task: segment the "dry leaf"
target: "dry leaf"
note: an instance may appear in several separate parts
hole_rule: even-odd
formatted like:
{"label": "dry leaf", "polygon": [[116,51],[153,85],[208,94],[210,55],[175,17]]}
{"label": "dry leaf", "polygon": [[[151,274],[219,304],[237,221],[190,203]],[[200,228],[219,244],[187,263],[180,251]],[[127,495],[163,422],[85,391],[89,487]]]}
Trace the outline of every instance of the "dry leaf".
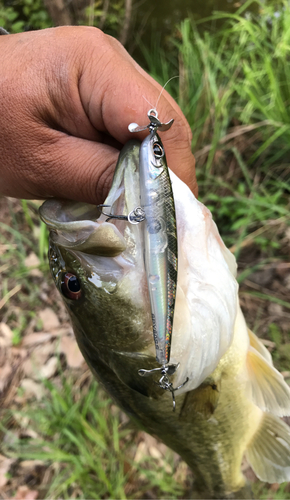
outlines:
{"label": "dry leaf", "polygon": [[38,400],[41,400],[44,395],[44,388],[42,384],[37,383],[33,380],[28,378],[24,378],[21,382],[21,386],[24,391],[26,399],[27,398],[34,397]]}
{"label": "dry leaf", "polygon": [[41,369],[39,373],[39,378],[45,378],[47,379],[52,377],[56,373],[58,366],[58,359],[56,356],[52,356],[47,362]]}
{"label": "dry leaf", "polygon": [[274,303],[270,303],[268,306],[269,315],[270,314],[276,316],[283,316],[283,307],[279,304]]}
{"label": "dry leaf", "polygon": [[144,441],[141,441],[138,446],[135,454],[134,461],[134,462],[139,463],[143,460],[144,456],[146,456],[146,453],[147,447]]}
{"label": "dry leaf", "polygon": [[0,325],[0,347],[8,347],[12,345],[13,332],[7,324],[3,322],[1,322]]}
{"label": "dry leaf", "polygon": [[[13,417],[18,424],[19,426],[22,430],[27,428],[29,424],[29,418],[28,416],[17,413],[16,412],[13,416]],[[18,429],[18,438],[21,433],[21,429],[20,432]]]}
{"label": "dry leaf", "polygon": [[45,462],[41,460],[24,460],[19,463],[19,467],[20,467],[26,471],[27,470],[33,469],[38,466],[42,466],[45,465]]}
{"label": "dry leaf", "polygon": [[64,353],[66,356],[68,366],[72,368],[78,368],[83,364],[84,360],[83,356],[82,355],[74,338],[75,337],[64,336],[62,338],[61,336],[60,347],[60,352]]}
{"label": "dry leaf", "polygon": [[19,500],[36,500],[38,497],[39,492],[36,490],[31,490],[26,486],[19,486],[17,490],[14,497],[12,498]]}
{"label": "dry leaf", "polygon": [[172,473],[172,469],[170,465],[171,464],[166,463],[160,450],[160,449],[155,446],[150,446],[149,449],[149,453],[155,460],[160,468],[164,469],[168,474],[171,474]]}
{"label": "dry leaf", "polygon": [[184,484],[187,479],[188,479],[189,475],[189,468],[185,462],[183,461],[181,461],[177,466],[175,471],[173,475],[175,482],[180,484]]}
{"label": "dry leaf", "polygon": [[280,484],[278,483],[272,483],[270,487],[270,490],[274,492],[277,492],[280,487]]}
{"label": "dry leaf", "polygon": [[31,378],[35,380],[39,380],[40,376],[40,372],[44,367],[48,359],[55,351],[55,342],[48,342],[41,345],[35,348],[28,358],[24,361],[23,366],[23,370],[24,374],[27,378]]}
{"label": "dry leaf", "polygon": [[20,431],[19,436],[20,439],[29,437],[30,438],[35,439],[39,438],[39,435],[33,429],[29,428],[25,428],[24,430]]}
{"label": "dry leaf", "polygon": [[58,337],[60,337],[66,335],[70,335],[74,336],[72,327],[69,324],[67,327],[63,327],[63,324],[62,327],[57,329],[54,333],[53,331],[53,336]]}
{"label": "dry leaf", "polygon": [[31,333],[25,336],[22,342],[22,346],[29,346],[35,344],[39,344],[47,342],[51,339],[52,335],[49,333],[44,332],[40,332],[38,333]]}
{"label": "dry leaf", "polygon": [[2,392],[5,387],[10,379],[12,372],[13,368],[12,370],[11,362],[7,361],[0,369],[0,392]]}
{"label": "dry leaf", "polygon": [[43,325],[43,330],[47,332],[48,331],[58,328],[60,325],[58,318],[54,311],[50,308],[46,308],[39,313],[39,316],[42,321]]}
{"label": "dry leaf", "polygon": [[157,460],[160,459],[162,459],[162,455],[160,451],[154,446],[150,446],[149,448],[149,452],[151,456]]}
{"label": "dry leaf", "polygon": [[0,324],[0,332],[3,337],[7,338],[12,339],[13,333],[9,326],[6,323],[2,322]]}
{"label": "dry leaf", "polygon": [[266,345],[264,346],[274,349],[272,348],[276,348],[276,343],[271,341],[267,339],[260,338],[259,340],[261,341],[263,345]]}
{"label": "dry leaf", "polygon": [[284,280],[285,286],[287,289],[288,290],[290,290],[290,274],[287,276],[286,276]]}
{"label": "dry leaf", "polygon": [[40,261],[39,259],[34,252],[32,252],[25,258],[24,263],[26,267],[36,267],[40,265]]}
{"label": "dry leaf", "polygon": [[9,471],[11,466],[15,460],[16,459],[10,459],[2,455],[0,455],[0,488],[6,485],[9,479],[8,477],[7,479],[7,474]]}
{"label": "dry leaf", "polygon": [[30,276],[41,277],[43,276],[43,274],[38,268],[40,264],[40,261],[36,254],[32,252],[25,258],[24,263],[25,265],[29,270],[30,268],[29,273]]}

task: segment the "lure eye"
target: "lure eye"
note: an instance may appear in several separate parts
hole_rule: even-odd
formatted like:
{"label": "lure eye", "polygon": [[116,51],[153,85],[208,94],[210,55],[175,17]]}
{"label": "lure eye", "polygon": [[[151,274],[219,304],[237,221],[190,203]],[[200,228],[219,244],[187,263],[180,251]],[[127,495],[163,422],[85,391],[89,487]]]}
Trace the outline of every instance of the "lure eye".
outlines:
{"label": "lure eye", "polygon": [[64,273],[62,279],[61,286],[61,290],[64,296],[69,299],[73,300],[77,300],[80,299],[81,295],[81,290],[80,283],[78,279],[74,274],[70,273]]}
{"label": "lure eye", "polygon": [[157,234],[162,228],[162,224],[160,220],[156,218],[149,221],[148,226],[148,230],[150,234]]}
{"label": "lure eye", "polygon": [[154,155],[157,159],[161,159],[164,155],[164,151],[161,145],[157,142],[156,141],[153,145],[153,153]]}

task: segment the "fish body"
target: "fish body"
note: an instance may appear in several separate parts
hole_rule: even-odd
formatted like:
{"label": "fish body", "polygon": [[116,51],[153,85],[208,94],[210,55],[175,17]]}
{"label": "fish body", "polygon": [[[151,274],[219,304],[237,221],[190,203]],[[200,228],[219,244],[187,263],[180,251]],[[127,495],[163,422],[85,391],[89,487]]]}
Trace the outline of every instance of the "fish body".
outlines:
{"label": "fish body", "polygon": [[[193,470],[195,495],[200,498],[251,498],[241,471],[241,464],[244,453],[260,480],[271,482],[282,482],[290,479],[290,430],[279,417],[290,414],[290,391],[283,378],[274,368],[269,353],[254,334],[248,330],[238,303],[238,290],[235,259],[224,245],[208,210],[196,200],[186,185],[170,172],[175,203],[179,253],[179,265],[170,362],[181,364],[172,377],[174,386],[178,387],[187,377],[189,382],[176,392],[176,411],[172,412],[171,396],[157,385],[160,375],[145,378],[138,375],[139,368],[151,370],[157,367],[149,294],[143,256],[144,249],[142,224],[135,225],[119,219],[108,221],[91,205],[76,206],[83,214],[76,215],[72,205],[59,200],[48,200],[41,208],[40,215],[50,228],[50,268],[57,287],[64,299],[72,321],[77,342],[91,370],[123,410],[127,413],[149,433],[156,435],[183,458]],[[131,140],[121,152],[110,192],[104,204],[111,206],[113,214],[128,214],[140,204],[139,166],[140,143]]]}

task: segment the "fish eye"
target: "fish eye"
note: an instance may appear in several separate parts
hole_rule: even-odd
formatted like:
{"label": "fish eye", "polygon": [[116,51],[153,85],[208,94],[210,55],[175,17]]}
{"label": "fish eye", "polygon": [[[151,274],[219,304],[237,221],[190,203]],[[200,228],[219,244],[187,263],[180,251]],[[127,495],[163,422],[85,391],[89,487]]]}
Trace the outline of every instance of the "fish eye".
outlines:
{"label": "fish eye", "polygon": [[77,300],[80,299],[81,295],[81,288],[80,283],[76,275],[75,275],[71,273],[64,273],[62,277],[61,284],[61,290],[64,296],[69,299],[73,300]]}
{"label": "fish eye", "polygon": [[153,152],[154,156],[158,159],[162,158],[164,155],[164,151],[161,145],[157,142],[156,141],[153,145]]}

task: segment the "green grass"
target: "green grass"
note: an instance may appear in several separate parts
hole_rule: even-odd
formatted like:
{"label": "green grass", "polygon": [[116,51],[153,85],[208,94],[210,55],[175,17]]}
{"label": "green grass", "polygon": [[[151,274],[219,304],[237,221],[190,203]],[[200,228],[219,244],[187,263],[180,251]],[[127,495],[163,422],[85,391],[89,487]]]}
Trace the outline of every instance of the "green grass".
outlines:
{"label": "green grass", "polygon": [[35,430],[39,436],[30,445],[29,440],[21,440],[15,444],[9,454],[24,459],[42,460],[53,464],[58,472],[53,479],[47,494],[51,498],[69,498],[76,484],[81,489],[83,498],[100,498],[104,496],[120,498],[125,498],[124,488],[126,477],[122,471],[124,456],[120,450],[120,443],[123,434],[118,431],[118,419],[110,413],[109,400],[105,398],[99,399],[97,392],[97,384],[93,383],[88,392],[80,396],[79,400],[75,401],[73,388],[69,381],[63,380],[62,389],[58,389],[49,381],[43,382],[48,390],[46,398],[41,405],[33,405],[14,416],[19,418],[24,416],[29,419],[29,426]]}
{"label": "green grass", "polygon": [[[261,137],[259,146],[250,157],[251,164],[272,146],[275,150],[276,160],[286,155],[290,148],[289,143],[290,122],[289,109],[290,102],[289,65],[285,64],[289,56],[289,33],[290,11],[289,2],[280,2],[279,17],[275,16],[276,6],[265,6],[264,2],[248,1],[236,14],[216,13],[209,19],[200,22],[198,27],[214,20],[224,20],[223,29],[214,33],[205,31],[201,34],[195,25],[189,20],[184,21],[180,31],[181,40],[178,44],[183,72],[183,107],[195,133],[193,144],[196,150],[203,146],[205,134],[211,134],[211,148],[206,161],[206,171],[211,168],[218,143],[225,135],[233,119],[244,125],[260,124],[259,130]],[[260,16],[244,15],[249,4],[257,4],[260,8]]]}
{"label": "green grass", "polygon": [[270,490],[263,485],[257,483],[253,485],[252,490],[253,488],[254,497],[260,500],[289,500],[290,498],[290,493],[287,486],[288,483],[282,483],[276,491],[274,490]]}
{"label": "green grass", "polygon": [[[164,468],[160,466],[156,460],[151,457],[144,455],[139,463],[134,462],[135,444],[129,430],[120,428],[120,413],[94,381],[81,389],[76,381],[63,375],[57,385],[47,380],[43,381],[46,391],[46,396],[41,402],[28,404],[22,411],[13,410],[6,413],[6,427],[10,421],[10,430],[0,425],[5,432],[7,445],[3,444],[2,451],[10,457],[22,460],[42,460],[48,468],[52,466],[54,472],[44,492],[46,498],[114,498],[118,499],[139,498],[148,490],[148,482],[158,497],[163,496],[172,500],[183,493],[182,486],[173,478],[173,455],[169,450]],[[24,422],[21,427],[22,435],[31,428],[38,438],[25,438],[17,439],[11,421]],[[126,487],[130,478],[131,488]]]}
{"label": "green grass", "polygon": [[[192,147],[196,157],[200,199],[210,208],[227,245],[236,245],[235,254],[239,255],[241,245],[247,237],[261,227],[269,228],[263,235],[255,239],[255,243],[272,255],[280,248],[279,227],[274,227],[271,221],[280,219],[285,227],[290,225],[290,165],[289,160],[290,144],[290,68],[288,61],[290,54],[290,7],[288,2],[280,2],[280,17],[275,17],[275,6],[267,6],[263,3],[249,1],[234,14],[216,13],[210,18],[195,25],[189,18],[183,22],[173,42],[177,56],[160,55],[157,48],[150,53],[144,50],[149,71],[162,85],[171,77],[179,74],[179,79],[170,80],[167,88],[179,102],[193,131]],[[261,16],[245,15],[248,6],[253,3],[258,4]],[[207,27],[216,20],[223,21],[223,28],[218,31],[207,31]]]}
{"label": "green grass", "polygon": [[[39,289],[43,279],[47,279],[48,273],[47,253],[48,249],[48,231],[44,226],[39,224],[38,209],[38,205],[33,202],[25,200],[21,202],[22,211],[21,212],[18,202],[7,199],[6,203],[9,213],[9,220],[0,222],[0,245],[5,246],[5,251],[1,254],[0,269],[1,276],[0,289],[0,312],[8,308],[11,301],[13,302],[13,307],[8,310],[6,318],[13,332],[13,344],[16,345],[21,341],[22,334],[29,323],[35,315],[34,311],[36,307],[41,305],[41,301],[39,297]],[[25,260],[30,253],[35,253],[41,263],[35,267],[43,273],[43,278],[31,279],[30,273],[31,269],[25,265]]]}

